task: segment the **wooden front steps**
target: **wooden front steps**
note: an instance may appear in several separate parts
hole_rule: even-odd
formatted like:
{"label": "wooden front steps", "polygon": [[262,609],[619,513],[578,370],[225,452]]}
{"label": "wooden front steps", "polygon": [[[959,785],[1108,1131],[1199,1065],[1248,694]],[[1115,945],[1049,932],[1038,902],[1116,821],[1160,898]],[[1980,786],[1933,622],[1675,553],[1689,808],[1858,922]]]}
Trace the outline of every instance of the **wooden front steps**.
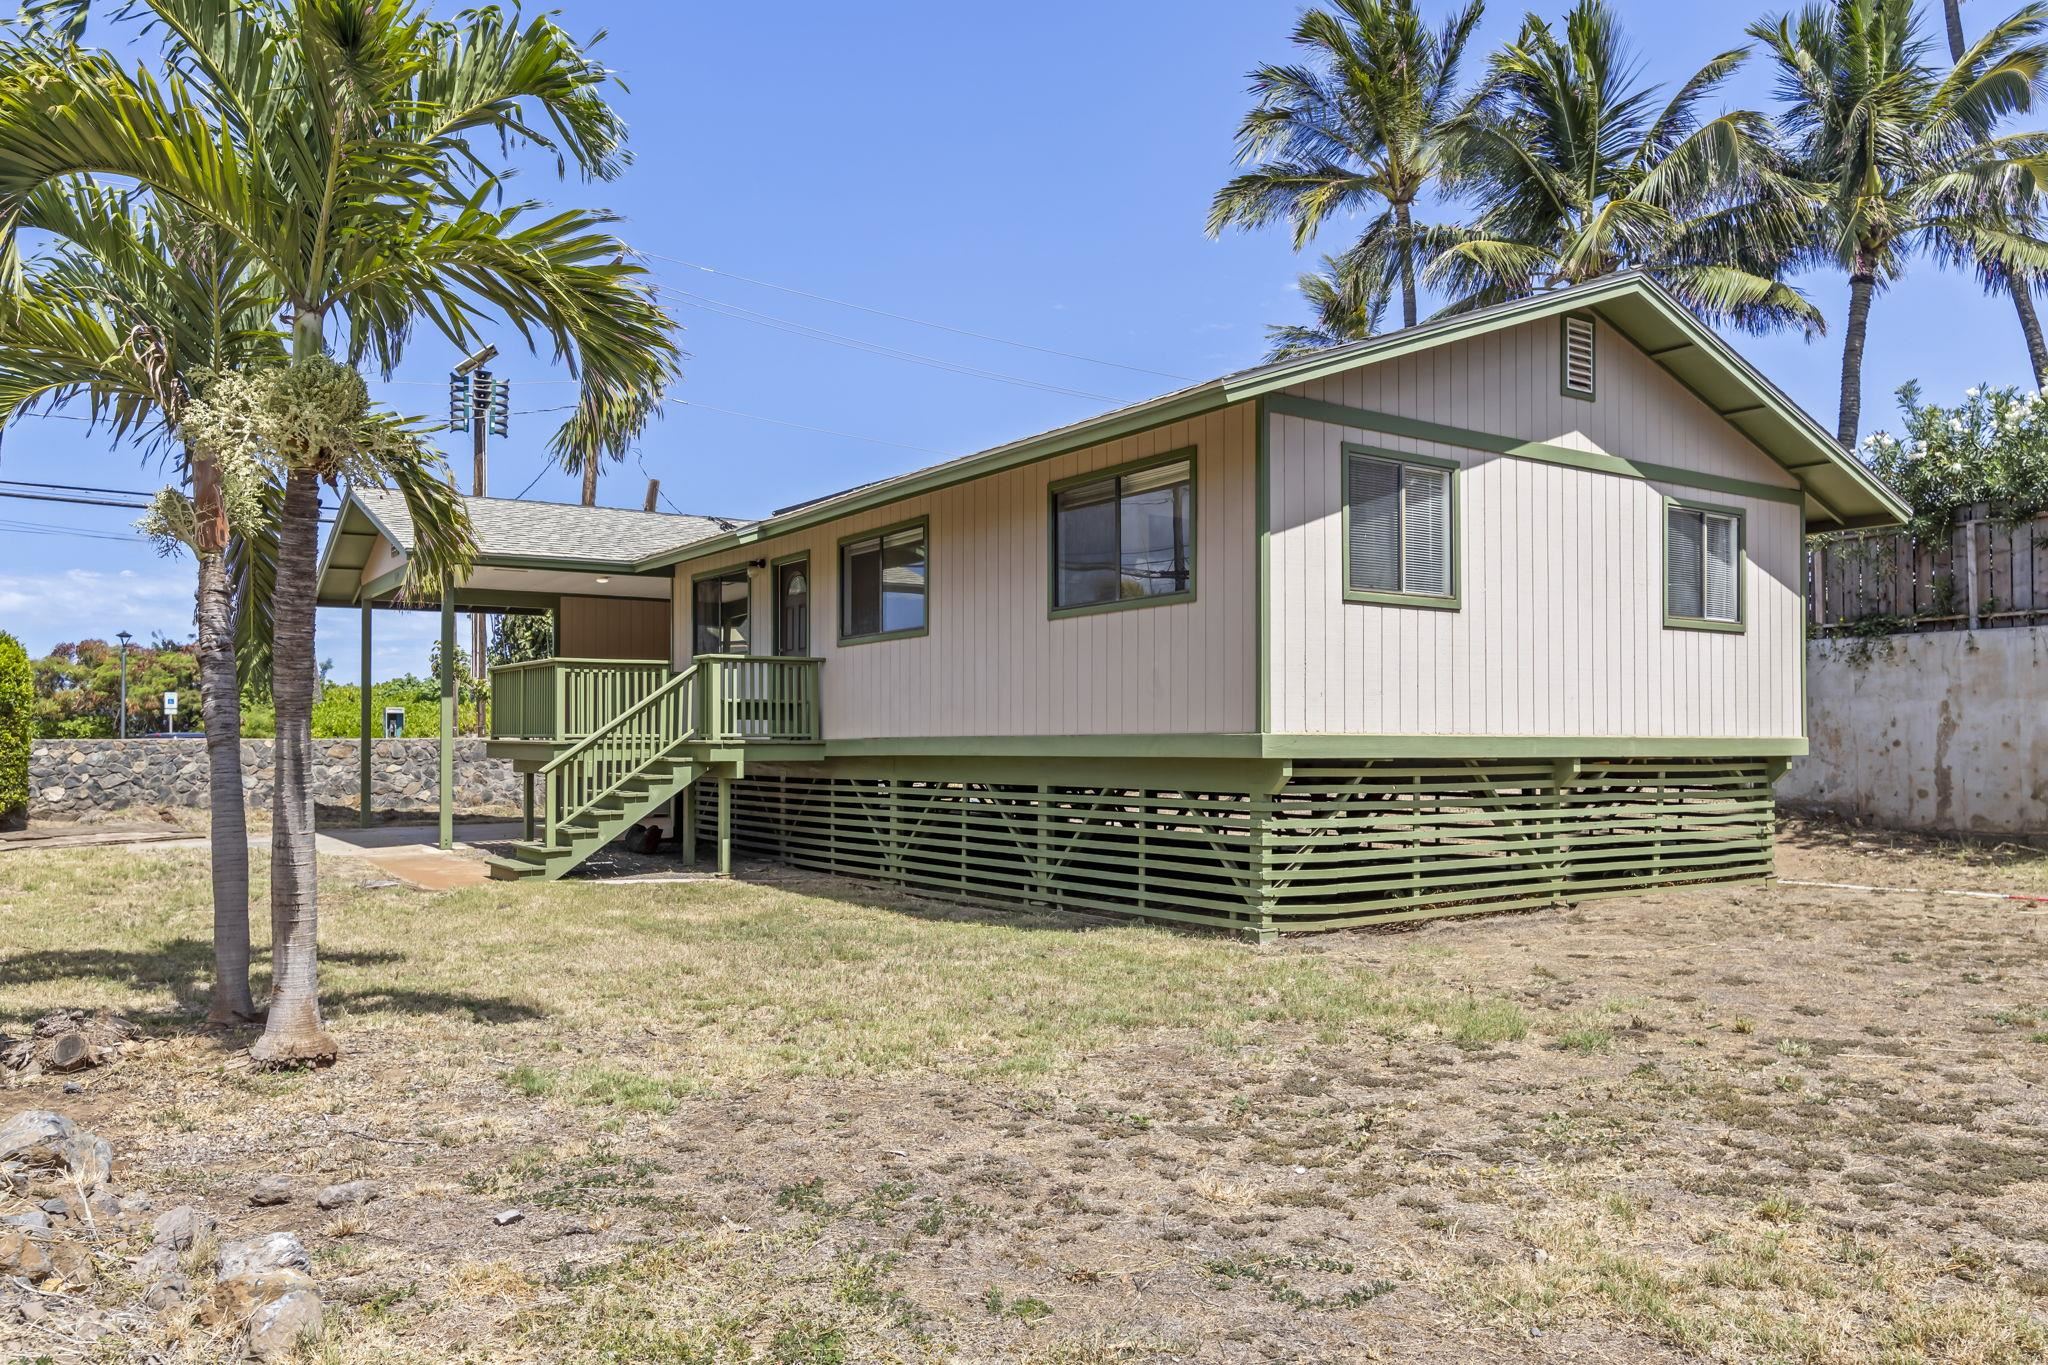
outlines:
{"label": "wooden front steps", "polygon": [[499,880],[558,879],[704,777],[731,773],[732,764],[681,757],[652,763],[588,809],[557,825],[552,846],[542,837],[516,843],[513,858],[493,857],[487,859],[491,878]]}

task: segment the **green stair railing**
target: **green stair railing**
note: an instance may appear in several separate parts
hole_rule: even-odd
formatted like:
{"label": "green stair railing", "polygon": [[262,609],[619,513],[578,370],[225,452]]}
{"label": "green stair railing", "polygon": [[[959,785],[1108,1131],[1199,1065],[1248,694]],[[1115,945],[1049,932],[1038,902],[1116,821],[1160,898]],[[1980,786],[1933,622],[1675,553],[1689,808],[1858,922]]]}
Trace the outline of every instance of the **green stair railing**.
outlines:
{"label": "green stair railing", "polygon": [[557,835],[562,824],[572,823],[650,769],[672,757],[679,747],[698,737],[700,709],[699,670],[693,664],[546,763],[537,773],[543,787],[546,848],[560,847]]}

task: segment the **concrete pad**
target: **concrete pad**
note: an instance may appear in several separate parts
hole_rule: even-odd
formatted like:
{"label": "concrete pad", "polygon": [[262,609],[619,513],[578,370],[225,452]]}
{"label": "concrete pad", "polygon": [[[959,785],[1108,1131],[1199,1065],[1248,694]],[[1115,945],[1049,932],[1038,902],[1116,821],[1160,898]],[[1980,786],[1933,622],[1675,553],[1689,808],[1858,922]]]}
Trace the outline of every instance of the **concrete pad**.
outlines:
{"label": "concrete pad", "polygon": [[523,833],[520,822],[476,822],[456,825],[457,844],[445,852],[438,847],[439,826],[381,826],[365,829],[318,832],[315,846],[320,853],[360,858],[393,877],[422,890],[439,891],[484,884],[488,879],[488,866],[470,841],[496,841],[516,839]]}

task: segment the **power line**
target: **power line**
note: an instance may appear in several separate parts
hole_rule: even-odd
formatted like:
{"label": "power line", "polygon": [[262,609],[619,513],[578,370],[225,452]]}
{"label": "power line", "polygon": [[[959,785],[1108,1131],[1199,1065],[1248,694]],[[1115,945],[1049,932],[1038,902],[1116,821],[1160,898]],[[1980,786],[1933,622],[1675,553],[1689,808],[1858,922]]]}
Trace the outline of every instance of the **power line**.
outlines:
{"label": "power line", "polygon": [[83,539],[131,543],[139,538],[140,532],[118,532],[78,527],[48,525],[0,518],[0,530],[11,534],[65,536]]}
{"label": "power line", "polygon": [[1068,359],[1191,383],[1191,377],[1034,344],[840,299],[652,252],[638,254],[744,283],[863,312],[959,335]]}
{"label": "power line", "polygon": [[777,330],[939,370],[1061,395],[1112,403],[1121,401],[1111,396],[981,368],[866,341],[784,319],[669,286],[655,286],[659,292],[679,297],[685,305],[719,316]]}
{"label": "power line", "polygon": [[709,405],[694,400],[670,396],[665,401],[680,406],[697,408],[714,413],[782,426],[819,434],[898,448],[924,454],[945,456],[947,452],[931,448],[831,429]]}
{"label": "power line", "polygon": [[94,493],[147,498],[154,495],[144,490],[122,489],[22,480],[0,479],[0,485],[23,488],[74,493]]}
{"label": "power line", "polygon": [[0,497],[36,501],[141,511],[149,508],[147,502],[131,502],[71,496],[49,493],[25,492],[0,488]]}

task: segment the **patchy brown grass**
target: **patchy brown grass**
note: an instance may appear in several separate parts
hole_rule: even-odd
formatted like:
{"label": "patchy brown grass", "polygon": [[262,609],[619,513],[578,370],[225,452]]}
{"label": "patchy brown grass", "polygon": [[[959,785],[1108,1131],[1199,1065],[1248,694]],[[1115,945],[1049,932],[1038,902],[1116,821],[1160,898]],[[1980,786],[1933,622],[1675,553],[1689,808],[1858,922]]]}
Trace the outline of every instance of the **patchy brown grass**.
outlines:
{"label": "patchy brown grass", "polygon": [[[435,896],[389,886],[352,861],[323,866],[326,998],[347,1055],[331,1072],[280,1076],[248,1072],[229,1039],[197,1027],[207,965],[204,865],[192,850],[42,852],[0,858],[0,1032],[55,1006],[113,1005],[148,1023],[157,1041],[67,1096],[45,1078],[4,1098],[68,1111],[115,1143],[118,1181],[167,1202],[205,1201],[230,1237],[287,1227],[307,1241],[329,1301],[328,1361],[1434,1360],[2025,1362],[2048,1357],[2048,1151],[2039,1138],[2048,1061],[2048,906],[1781,887],[1711,889],[1264,947],[1108,921],[945,907],[761,867],[744,883],[498,885]],[[1792,823],[1780,859],[1786,876],[1904,885],[2040,888],[2040,857]],[[210,1358],[214,1337],[142,1318],[111,1352]],[[382,1194],[359,1210],[316,1211],[316,1187],[365,1176]],[[256,1210],[247,1192],[274,1172],[300,1187],[292,1204]],[[135,1290],[116,1277],[100,1289],[108,1308]]]}

